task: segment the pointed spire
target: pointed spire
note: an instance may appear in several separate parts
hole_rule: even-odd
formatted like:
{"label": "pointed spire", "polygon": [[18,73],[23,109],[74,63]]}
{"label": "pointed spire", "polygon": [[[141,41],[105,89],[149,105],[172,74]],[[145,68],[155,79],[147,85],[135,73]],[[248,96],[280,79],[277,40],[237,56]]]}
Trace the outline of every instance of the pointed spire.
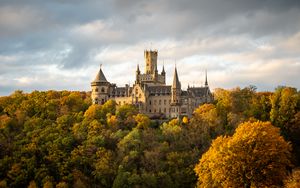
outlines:
{"label": "pointed spire", "polygon": [[208,87],[207,74],[207,70],[205,70],[205,86]]}
{"label": "pointed spire", "polygon": [[102,63],[100,66],[100,69],[97,75],[94,80],[94,82],[107,82],[107,81],[102,70]]}
{"label": "pointed spire", "polygon": [[137,73],[140,73],[139,64],[137,64]]}
{"label": "pointed spire", "polygon": [[163,66],[161,74],[164,75],[165,74],[164,63],[163,61]]}
{"label": "pointed spire", "polygon": [[175,88],[181,88],[181,87],[178,77],[176,64],[175,67],[173,80],[173,84],[172,87]]}

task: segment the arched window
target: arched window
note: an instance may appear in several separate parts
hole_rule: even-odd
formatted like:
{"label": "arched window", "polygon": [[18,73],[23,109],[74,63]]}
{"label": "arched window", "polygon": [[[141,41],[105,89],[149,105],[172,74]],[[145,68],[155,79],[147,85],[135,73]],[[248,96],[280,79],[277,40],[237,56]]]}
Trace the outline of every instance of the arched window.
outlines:
{"label": "arched window", "polygon": [[98,88],[97,89],[96,87],[95,92],[98,92]]}
{"label": "arched window", "polygon": [[105,91],[104,87],[102,87],[101,90],[102,93],[106,92]]}

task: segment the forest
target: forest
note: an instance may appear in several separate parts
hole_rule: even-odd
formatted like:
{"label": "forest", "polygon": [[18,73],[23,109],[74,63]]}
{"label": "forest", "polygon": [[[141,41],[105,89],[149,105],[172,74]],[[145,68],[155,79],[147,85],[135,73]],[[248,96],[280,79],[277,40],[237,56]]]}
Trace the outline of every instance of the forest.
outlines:
{"label": "forest", "polygon": [[133,105],[118,105],[111,99],[103,105],[91,105],[90,92],[62,91],[34,91],[28,94],[18,90],[8,96],[0,97],[0,187],[31,187],[58,188],[73,187],[77,188],[86,187],[169,187],[173,188],[194,187],[300,187],[300,92],[295,88],[284,86],[277,87],[273,92],[258,92],[255,86],[249,86],[244,88],[222,89],[215,89],[214,94],[215,101],[211,104],[204,104],[198,107],[191,118],[184,117],[180,119],[162,120],[149,119],[146,115],[140,114]]}

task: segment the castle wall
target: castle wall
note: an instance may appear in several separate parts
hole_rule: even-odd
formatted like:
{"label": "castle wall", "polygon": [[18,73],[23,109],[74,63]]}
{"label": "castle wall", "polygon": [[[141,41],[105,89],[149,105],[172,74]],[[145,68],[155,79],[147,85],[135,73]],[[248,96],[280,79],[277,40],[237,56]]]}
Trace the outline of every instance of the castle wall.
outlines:
{"label": "castle wall", "polygon": [[161,95],[159,96],[149,96],[148,100],[147,101],[147,114],[152,114],[150,115],[159,114],[165,114],[166,117],[170,117],[170,109],[171,95]]}
{"label": "castle wall", "polygon": [[128,104],[132,104],[133,99],[131,98],[133,97],[112,97],[111,99],[116,101],[117,104],[120,105]]}

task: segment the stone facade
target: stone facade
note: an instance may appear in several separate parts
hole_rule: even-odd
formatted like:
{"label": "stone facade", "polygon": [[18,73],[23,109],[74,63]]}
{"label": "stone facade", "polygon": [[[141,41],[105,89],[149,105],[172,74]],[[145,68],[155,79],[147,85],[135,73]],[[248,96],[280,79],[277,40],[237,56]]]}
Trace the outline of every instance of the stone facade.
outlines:
{"label": "stone facade", "polygon": [[116,101],[118,105],[129,104],[137,105],[140,113],[146,114],[154,118],[178,118],[184,116],[190,117],[195,109],[200,105],[204,103],[209,103],[213,101],[213,97],[208,85],[206,74],[204,87],[190,87],[185,91],[181,89],[181,84],[178,77],[177,68],[175,67],[172,85],[166,85],[166,73],[163,66],[162,72],[159,75],[157,68],[157,59],[158,51],[144,51],[145,65],[145,72],[143,75],[141,72],[138,64],[136,72],[136,80],[134,86],[125,85],[125,87],[118,87],[114,84],[107,81],[101,68],[93,82],[91,82],[92,92],[92,98],[93,104],[104,104],[107,100],[112,99]]}

